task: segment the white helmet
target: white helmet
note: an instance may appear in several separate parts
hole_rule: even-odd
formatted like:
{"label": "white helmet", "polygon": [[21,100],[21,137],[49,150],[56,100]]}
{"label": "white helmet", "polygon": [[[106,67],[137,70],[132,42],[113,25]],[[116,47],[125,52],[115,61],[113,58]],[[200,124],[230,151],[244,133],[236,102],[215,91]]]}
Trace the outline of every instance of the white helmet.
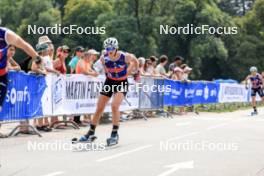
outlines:
{"label": "white helmet", "polygon": [[250,68],[250,72],[257,72],[257,67],[253,66],[251,67]]}
{"label": "white helmet", "polygon": [[109,47],[113,48],[118,49],[118,42],[116,38],[112,37],[108,38],[104,41],[104,48],[106,49],[107,48],[111,48]]}

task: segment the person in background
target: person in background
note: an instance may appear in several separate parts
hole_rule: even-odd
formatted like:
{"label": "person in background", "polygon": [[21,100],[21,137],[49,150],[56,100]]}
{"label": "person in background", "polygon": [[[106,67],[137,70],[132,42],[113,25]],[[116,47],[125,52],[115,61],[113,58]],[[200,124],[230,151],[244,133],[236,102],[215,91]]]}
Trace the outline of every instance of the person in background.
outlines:
{"label": "person in background", "polygon": [[52,42],[47,35],[45,35],[40,37],[39,36],[38,43],[39,44],[48,44],[49,50],[49,55],[52,60],[54,57],[54,44],[53,46]]}
{"label": "person in background", "polygon": [[[48,44],[44,44],[46,43],[42,44],[37,44],[36,46],[36,50],[41,57],[42,59],[40,60],[35,60],[37,61],[32,62],[32,67],[31,67],[33,72],[43,74],[45,75],[49,72],[45,70],[44,62],[42,60],[43,59],[44,60],[46,56],[47,57],[49,58],[49,51]],[[49,127],[49,122],[48,117],[44,117],[46,118],[42,118],[34,119],[34,123],[36,127],[37,130],[47,132],[49,132],[53,130],[50,128]]]}
{"label": "person in background", "polygon": [[104,66],[101,61],[101,58],[104,57],[105,53],[106,55],[106,51],[104,50],[102,50],[101,54],[100,59],[97,60],[93,65],[93,69],[100,75],[105,75],[105,70]]}
{"label": "person in background", "polygon": [[[52,73],[58,75],[62,74],[58,71],[59,70],[54,69],[53,63],[53,59],[54,47],[53,45],[47,36],[43,36],[43,40],[39,40],[38,46],[43,46],[43,45],[47,46],[47,50],[43,53],[43,57],[42,58],[44,67],[48,74]],[[51,124],[57,121],[58,121],[58,117],[56,116],[52,117],[51,118]]]}
{"label": "person in background", "polygon": [[8,46],[7,57],[8,61],[7,65],[7,69],[10,70],[20,71],[21,69],[20,65],[13,59],[14,56],[16,51],[16,47],[14,45],[10,45]]}
{"label": "person in background", "polygon": [[192,68],[189,67],[189,66],[185,66],[187,67],[184,67],[183,71],[182,80],[186,82],[190,82],[189,77],[190,73],[191,75]]}
{"label": "person in background", "polygon": [[144,76],[155,76],[156,74],[153,64],[153,63],[150,59],[146,59],[144,67]]}
{"label": "person in background", "polygon": [[[79,60],[76,67],[76,74],[82,74],[97,77],[99,74],[94,70],[93,69],[93,64],[97,59],[97,57],[100,53],[93,49],[87,50],[89,51],[84,52],[82,59]],[[81,121],[78,125],[82,126],[84,124],[90,123],[91,119],[91,115],[84,115],[84,118],[82,123]]]}
{"label": "person in background", "polygon": [[[8,46],[7,57],[8,61],[7,66],[8,71],[12,71],[10,70],[17,71],[21,71],[21,68],[19,64],[15,61],[13,57],[14,57],[16,51],[16,47],[14,45],[10,45]],[[24,134],[28,133],[29,129],[28,127],[24,126],[25,127],[20,127],[19,129],[20,133],[24,133]],[[20,121],[20,125],[25,125],[29,123],[26,121]]]}
{"label": "person in background", "polygon": [[138,59],[139,63],[139,67],[140,75],[144,75],[145,74],[144,67],[146,61],[144,57],[139,57]]}
{"label": "person in background", "polygon": [[156,67],[158,59],[156,56],[150,56],[149,58],[151,61],[153,65],[153,67]]}
{"label": "person in background", "polygon": [[[76,72],[76,68],[78,61],[82,58],[84,50],[85,49],[81,46],[78,46],[77,48],[76,46],[73,56],[68,65],[70,66],[70,73],[73,74]],[[73,121],[78,124],[82,124],[81,119],[80,121],[80,116],[74,116]]]}
{"label": "person in background", "polygon": [[56,59],[53,62],[54,69],[55,69],[61,73],[61,74],[65,75],[67,73],[67,69],[65,61],[71,51],[69,47],[65,45],[58,47],[56,55]]}
{"label": "person in background", "polygon": [[181,56],[176,56],[174,60],[174,62],[169,65],[169,72],[170,78],[173,74],[174,70],[176,67],[180,67],[182,63],[184,60]]}
{"label": "person in background", "polygon": [[182,81],[183,77],[183,70],[179,67],[175,67],[172,75],[172,79],[176,81]]}
{"label": "person in background", "polygon": [[75,48],[74,54],[72,58],[69,63],[70,69],[71,69],[70,72],[71,74],[75,73],[77,64],[78,62],[81,58],[83,54],[84,50],[85,49],[81,46],[79,46]]}
{"label": "person in background", "polygon": [[158,75],[159,75],[166,78],[167,76],[168,78],[168,74],[166,72],[165,65],[166,65],[168,61],[168,57],[165,55],[161,55],[163,56],[160,56],[159,62],[160,62],[155,69]]}
{"label": "person in background", "polygon": [[[172,79],[176,81],[182,81],[183,79],[183,70],[179,67],[175,67],[172,75],[171,78]],[[179,107],[179,115],[183,115],[184,113],[184,107]],[[170,108],[169,106],[169,111],[172,113],[174,113],[174,108],[172,105]]]}
{"label": "person in background", "polygon": [[158,58],[154,56],[150,56],[150,58],[149,58],[152,64],[152,67],[151,67],[153,74],[153,76],[157,76],[158,74],[155,69],[157,65]]}
{"label": "person in background", "polygon": [[76,67],[76,74],[83,74],[92,76],[96,76],[95,77],[99,75],[92,67],[95,60],[96,62],[97,58],[98,54],[99,56],[99,52],[95,51],[97,50],[91,49],[85,52],[84,53],[82,59],[79,60]]}

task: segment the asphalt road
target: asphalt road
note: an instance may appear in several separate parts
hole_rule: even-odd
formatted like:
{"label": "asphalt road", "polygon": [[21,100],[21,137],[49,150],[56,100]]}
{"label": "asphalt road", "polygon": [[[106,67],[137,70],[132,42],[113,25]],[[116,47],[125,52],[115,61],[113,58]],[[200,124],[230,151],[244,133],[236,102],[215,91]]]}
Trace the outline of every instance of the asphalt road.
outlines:
{"label": "asphalt road", "polygon": [[109,135],[111,131],[111,125],[102,125],[98,127],[96,133],[99,139],[91,146],[86,145],[71,146],[70,142],[71,138],[84,134],[87,129],[83,128],[80,130],[57,130],[51,133],[44,133],[42,138],[35,136],[22,136],[5,139],[0,139],[0,175],[3,176],[74,176],[85,176],[89,175],[96,176],[108,175],[119,176],[171,176],[175,175],[180,176],[264,176],[264,109],[259,109],[259,115],[253,117],[249,116],[250,110],[239,111],[230,113],[201,113],[200,115],[190,114],[187,116],[177,116],[173,119],[165,118],[152,118],[147,121],[141,120],[136,120],[122,123],[120,129],[120,140],[118,145],[111,147],[105,147],[105,140]]}

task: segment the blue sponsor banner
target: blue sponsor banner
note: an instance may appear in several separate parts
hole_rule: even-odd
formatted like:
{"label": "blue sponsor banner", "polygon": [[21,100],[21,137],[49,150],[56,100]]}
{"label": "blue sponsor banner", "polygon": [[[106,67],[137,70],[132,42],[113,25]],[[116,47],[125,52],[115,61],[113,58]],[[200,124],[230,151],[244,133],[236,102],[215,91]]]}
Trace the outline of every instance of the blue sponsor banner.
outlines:
{"label": "blue sponsor banner", "polygon": [[5,100],[3,105],[3,109],[0,113],[0,121],[5,121],[22,120],[31,118],[41,116],[43,115],[42,108],[42,102],[41,100],[46,87],[45,77],[42,76],[30,75],[23,72],[8,72],[8,88]]}
{"label": "blue sponsor banner", "polygon": [[207,82],[189,82],[191,83],[169,80],[165,80],[164,83],[165,87],[170,86],[170,91],[165,92],[164,95],[164,105],[172,105],[181,106],[186,105],[201,104],[214,103],[218,102],[218,100],[219,84],[215,83]]}

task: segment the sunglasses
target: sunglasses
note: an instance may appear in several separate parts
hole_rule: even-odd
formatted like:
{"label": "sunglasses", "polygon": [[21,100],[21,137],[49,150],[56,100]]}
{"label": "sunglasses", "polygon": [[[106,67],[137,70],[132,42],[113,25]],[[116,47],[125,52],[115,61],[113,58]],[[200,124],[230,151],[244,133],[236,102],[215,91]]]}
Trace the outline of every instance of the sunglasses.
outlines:
{"label": "sunglasses", "polygon": [[63,51],[63,53],[68,54],[70,52],[66,51]]}
{"label": "sunglasses", "polygon": [[105,49],[107,50],[105,51],[109,52],[113,51],[117,48],[111,47]]}

